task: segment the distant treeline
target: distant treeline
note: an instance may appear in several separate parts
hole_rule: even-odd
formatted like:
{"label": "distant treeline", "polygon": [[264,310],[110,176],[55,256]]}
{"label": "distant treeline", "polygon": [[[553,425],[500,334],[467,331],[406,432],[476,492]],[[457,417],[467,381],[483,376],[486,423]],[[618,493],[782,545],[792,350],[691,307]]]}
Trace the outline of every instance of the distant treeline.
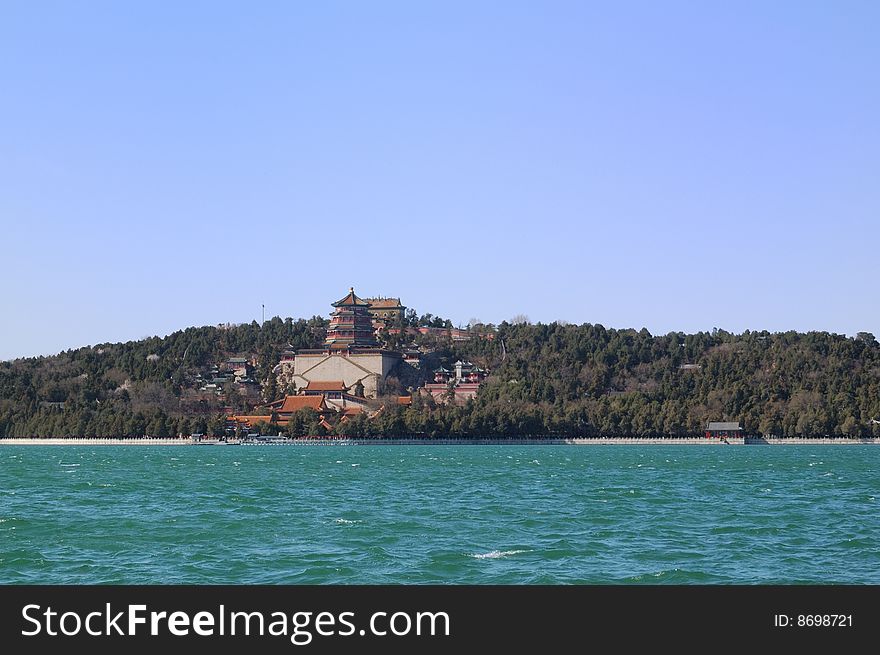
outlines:
{"label": "distant treeline", "polygon": [[504,362],[493,352],[494,372],[471,407],[444,413],[444,429],[456,434],[553,434],[579,436],[697,436],[705,429],[706,421],[739,421],[748,432],[780,436],[880,436],[880,426],[871,420],[880,417],[880,347],[872,335],[864,332],[853,338],[823,332],[795,333],[746,332],[737,336],[722,330],[693,334],[673,333],[654,337],[647,331],[605,329],[600,325],[502,325],[495,341],[465,342],[463,351],[474,350],[474,358],[490,348],[504,348]]}
{"label": "distant treeline", "polygon": [[[749,433],[782,436],[880,436],[880,362],[880,347],[872,334],[862,333],[853,338],[829,333],[707,332],[653,336],[646,330],[614,330],[595,325],[501,323],[493,340],[435,341],[440,361],[470,360],[492,371],[476,399],[461,407],[442,405],[416,394],[410,407],[390,404],[372,420],[363,415],[333,427],[334,432],[353,435],[503,436],[695,436],[701,434],[707,421],[739,421]],[[167,436],[194,432],[221,434],[224,417],[213,408],[182,411],[181,392],[192,387],[195,374],[230,355],[252,353],[258,358],[256,375],[267,398],[281,396],[272,369],[285,349],[318,347],[322,341],[327,320],[317,317],[307,320],[278,319],[227,328],[192,328],[161,338],[71,350],[55,356],[0,363],[0,435],[7,437],[46,436]],[[270,427],[293,435],[320,432],[316,418],[305,413],[287,425]]]}

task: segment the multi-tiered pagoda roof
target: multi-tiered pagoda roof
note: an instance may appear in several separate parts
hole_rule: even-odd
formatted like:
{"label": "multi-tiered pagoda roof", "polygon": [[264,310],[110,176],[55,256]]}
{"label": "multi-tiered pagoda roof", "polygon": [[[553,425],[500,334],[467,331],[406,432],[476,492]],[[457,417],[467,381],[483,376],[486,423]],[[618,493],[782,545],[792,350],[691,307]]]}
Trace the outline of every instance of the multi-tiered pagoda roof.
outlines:
{"label": "multi-tiered pagoda roof", "polygon": [[379,346],[374,333],[371,316],[369,311],[370,303],[356,296],[352,287],[344,298],[332,304],[335,309],[331,317],[330,323],[325,341],[325,346],[330,349],[375,348]]}

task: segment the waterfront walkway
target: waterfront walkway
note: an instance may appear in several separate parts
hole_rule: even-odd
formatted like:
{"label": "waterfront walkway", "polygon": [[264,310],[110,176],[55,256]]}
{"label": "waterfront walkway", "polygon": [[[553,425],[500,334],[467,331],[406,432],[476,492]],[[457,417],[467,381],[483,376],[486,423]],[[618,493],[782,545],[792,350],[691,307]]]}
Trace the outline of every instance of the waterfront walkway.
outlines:
{"label": "waterfront walkway", "polygon": [[434,439],[418,437],[402,438],[352,438],[341,436],[316,436],[293,439],[276,437],[265,439],[250,439],[242,441],[196,440],[189,437],[173,438],[82,438],[78,437],[60,438],[0,438],[0,445],[83,445],[92,446],[115,445],[201,446],[264,445],[592,445],[686,445],[709,446],[738,445],[859,445],[880,443],[880,438],[809,438],[743,437],[723,439],[713,438],[649,438],[627,437],[587,438],[508,438],[504,439],[448,438]]}

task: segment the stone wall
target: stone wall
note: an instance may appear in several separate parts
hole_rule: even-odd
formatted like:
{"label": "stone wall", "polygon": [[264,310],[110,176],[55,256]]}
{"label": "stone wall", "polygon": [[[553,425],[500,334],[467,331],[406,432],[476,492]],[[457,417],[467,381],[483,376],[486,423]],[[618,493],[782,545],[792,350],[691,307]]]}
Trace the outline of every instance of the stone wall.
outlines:
{"label": "stone wall", "polygon": [[331,381],[342,380],[347,387],[354,387],[358,381],[363,385],[365,397],[375,398],[383,392],[385,379],[394,367],[400,361],[400,357],[387,353],[321,354],[296,355],[292,373],[289,363],[282,363],[278,381],[291,382],[299,389],[304,387],[311,381]]}

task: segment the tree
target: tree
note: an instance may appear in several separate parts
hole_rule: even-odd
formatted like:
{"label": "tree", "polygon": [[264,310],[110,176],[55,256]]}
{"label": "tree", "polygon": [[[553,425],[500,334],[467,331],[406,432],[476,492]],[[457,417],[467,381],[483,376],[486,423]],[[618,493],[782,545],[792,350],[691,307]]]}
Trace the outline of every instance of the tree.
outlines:
{"label": "tree", "polygon": [[274,370],[270,370],[267,376],[264,384],[262,388],[262,396],[264,401],[271,402],[277,398],[278,394],[278,390],[277,375]]}
{"label": "tree", "polygon": [[245,401],[237,387],[236,383],[230,381],[226,383],[224,390],[224,394],[228,405],[236,411],[242,411],[245,407]]}
{"label": "tree", "polygon": [[848,415],[843,421],[840,427],[840,432],[845,435],[851,437],[860,437],[861,427],[856,419],[853,415]]}
{"label": "tree", "polygon": [[309,431],[318,420],[315,411],[310,408],[302,408],[292,414],[288,422],[288,435],[292,438],[299,438],[313,433]]}

